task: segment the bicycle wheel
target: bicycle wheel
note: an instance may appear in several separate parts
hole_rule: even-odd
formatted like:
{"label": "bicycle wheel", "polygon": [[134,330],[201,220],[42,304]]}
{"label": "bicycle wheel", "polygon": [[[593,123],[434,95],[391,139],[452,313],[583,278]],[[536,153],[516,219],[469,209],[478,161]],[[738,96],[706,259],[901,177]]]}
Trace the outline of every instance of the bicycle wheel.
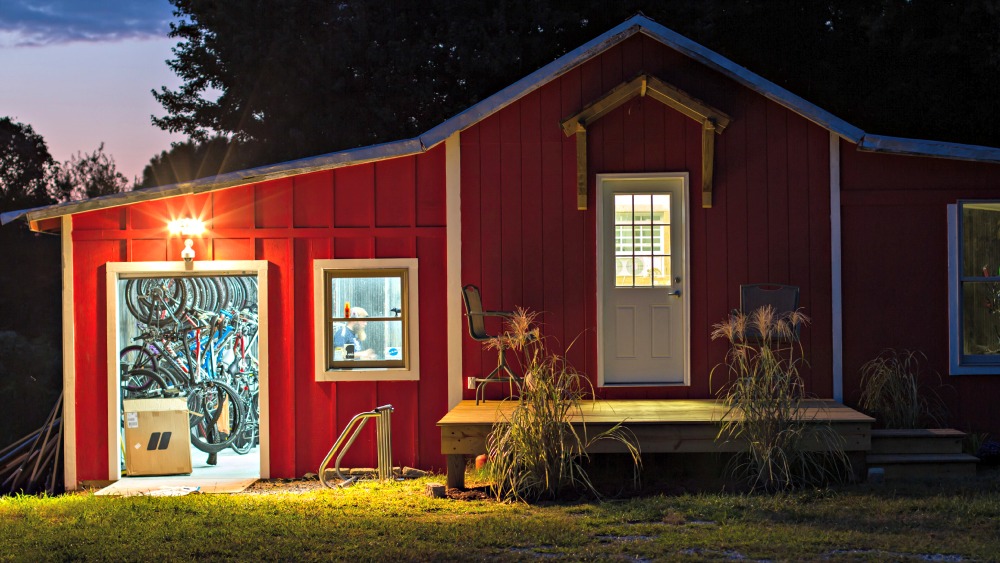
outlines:
{"label": "bicycle wheel", "polygon": [[156,357],[148,349],[143,346],[137,345],[130,345],[122,349],[120,353],[120,368],[122,375],[134,370],[141,369],[157,372],[158,368]]}
{"label": "bicycle wheel", "polygon": [[167,392],[168,387],[163,378],[155,372],[145,369],[136,369],[121,375],[120,385],[123,399],[133,399],[162,397]]}
{"label": "bicycle wheel", "polygon": [[135,318],[147,325],[164,327],[173,324],[178,313],[182,310],[186,303],[186,292],[183,280],[176,278],[139,278],[127,280],[125,291],[125,297],[126,307]]}
{"label": "bicycle wheel", "polygon": [[192,445],[203,452],[215,453],[229,447],[241,431],[246,416],[242,402],[237,392],[231,387],[220,382],[211,382],[202,385],[193,390],[188,398],[188,406]]}
{"label": "bicycle wheel", "polygon": [[259,395],[257,389],[251,387],[248,380],[241,378],[236,387],[244,406],[245,414],[245,419],[242,427],[236,435],[230,447],[237,453],[243,455],[248,454],[258,442],[259,434]]}

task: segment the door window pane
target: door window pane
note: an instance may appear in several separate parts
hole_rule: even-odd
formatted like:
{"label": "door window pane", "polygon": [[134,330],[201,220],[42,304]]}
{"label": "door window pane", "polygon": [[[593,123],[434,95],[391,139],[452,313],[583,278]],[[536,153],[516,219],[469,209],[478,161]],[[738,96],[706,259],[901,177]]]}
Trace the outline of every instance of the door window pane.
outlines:
{"label": "door window pane", "polygon": [[614,198],[615,206],[614,215],[616,271],[616,287],[665,287],[670,285],[670,263],[671,259],[669,229],[670,225],[670,194],[616,194]]}

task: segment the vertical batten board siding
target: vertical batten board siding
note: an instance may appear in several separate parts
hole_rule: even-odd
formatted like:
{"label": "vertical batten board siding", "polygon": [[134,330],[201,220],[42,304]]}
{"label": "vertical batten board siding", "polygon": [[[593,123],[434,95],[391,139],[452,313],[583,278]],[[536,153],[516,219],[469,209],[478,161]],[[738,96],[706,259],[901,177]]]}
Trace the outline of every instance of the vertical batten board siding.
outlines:
{"label": "vertical batten board siding", "polygon": [[[816,128],[770,101],[694,64],[667,48],[639,40],[641,50],[629,43],[588,61],[539,89],[536,94],[505,107],[501,115],[476,124],[462,137],[463,244],[476,240],[475,246],[463,246],[463,283],[479,282],[487,308],[522,306],[536,302],[534,272],[529,273],[535,202],[540,200],[544,330],[557,333],[563,346],[578,336],[568,361],[593,377],[596,372],[596,270],[595,173],[689,171],[691,186],[701,186],[701,124],[649,99],[633,99],[588,126],[588,210],[577,211],[575,138],[565,137],[549,147],[542,127],[541,159],[534,159],[535,134],[526,115],[558,121],[641,70],[653,69],[664,78],[734,115],[733,125],[717,138],[715,168],[718,206],[703,210],[694,197],[688,204],[691,260],[686,288],[691,296],[690,324],[691,386],[600,388],[601,396],[619,398],[678,398],[711,396],[706,375],[725,353],[725,344],[710,342],[711,326],[739,303],[739,284],[769,281],[800,284],[814,308],[829,309],[827,286],[813,287],[817,276],[829,276],[829,228],[826,217],[814,218],[815,199],[828,200],[827,187],[815,187],[814,176],[827,168],[812,166],[817,157],[827,158],[827,149],[809,142]],[[477,353],[478,345],[468,340],[463,347],[463,375],[480,375],[495,367],[495,356]],[[504,235],[491,245],[490,229],[510,223],[522,229],[517,241]],[[828,349],[829,330],[822,327],[806,337],[811,350]],[[830,367],[820,367],[810,375],[810,387],[829,389]],[[544,191],[537,201],[529,195],[537,161]],[[490,286],[501,288],[501,303],[492,306]],[[504,201],[496,199],[496,177],[500,174]],[[499,249],[503,259],[494,265],[484,262]],[[504,205],[506,199],[520,196],[520,206]],[[516,255],[520,244],[521,264],[507,259]],[[511,142],[520,142],[520,150],[507,150]],[[512,115],[520,115],[520,127],[514,127]],[[471,214],[477,226],[464,226]],[[467,205],[466,198],[479,198],[475,205]],[[521,300],[510,303],[520,287]],[[828,215],[826,202],[817,209]],[[826,231],[817,239],[817,229]]]}
{"label": "vertical batten board siding", "polygon": [[435,338],[421,338],[421,375],[419,396],[414,394],[412,408],[420,410],[409,414],[410,425],[409,438],[416,441],[418,458],[423,467],[440,468],[444,467],[441,455],[441,435],[435,423],[448,411],[448,374],[447,365],[448,359],[447,340],[443,332],[447,324],[449,298],[446,293],[447,279],[447,239],[443,237],[417,237],[417,255],[420,261],[420,329],[423,335],[435,335]]}
{"label": "vertical batten board siding", "polygon": [[[328,382],[317,382],[315,376],[317,356],[325,353],[316,349],[315,337],[296,338],[294,355],[295,427],[309,430],[295,433],[295,466],[299,467],[311,465],[317,456],[324,456],[332,445],[329,436],[337,434],[335,424],[337,406],[334,398],[336,386]],[[314,314],[324,308],[315,308],[311,275],[301,275],[305,272],[312,272],[314,259],[327,259],[330,255],[330,239],[299,238],[294,241],[294,269],[297,274],[295,279],[294,328],[296,334],[311,335],[314,329]]]}
{"label": "vertical batten board siding", "polygon": [[788,220],[790,216],[788,201],[788,169],[791,164],[788,159],[788,111],[782,107],[772,103],[766,103],[767,142],[768,210],[768,228],[766,233],[768,248],[768,264],[766,281],[782,283],[789,283],[790,278],[788,249],[789,243]]}
{"label": "vertical batten board siding", "polygon": [[521,151],[520,109],[527,100],[522,100],[515,105],[500,111],[500,165],[499,202],[501,211],[500,232],[501,247],[499,256],[504,272],[519,272],[517,276],[503,275],[499,294],[501,309],[511,311],[519,304],[523,304],[523,295],[521,274],[524,268],[522,249],[524,221],[522,210]]}
{"label": "vertical batten board siding", "polygon": [[[322,228],[331,226],[333,217],[333,171],[327,171],[292,177],[293,189],[293,208],[292,223],[295,228]],[[235,190],[225,190],[221,193]]]}
{"label": "vertical batten board siding", "polygon": [[[562,186],[563,226],[561,239],[563,251],[564,282],[563,289],[563,316],[564,346],[575,343],[566,353],[568,362],[579,370],[585,370],[585,358],[587,354],[584,337],[587,301],[583,279],[596,276],[596,271],[587,270],[583,257],[587,234],[584,228],[583,217],[586,212],[577,209],[576,197],[577,187],[576,175],[577,165],[575,139],[566,137],[563,146]],[[579,111],[587,103],[602,94],[599,82],[595,82],[599,75],[593,68],[599,63],[593,60],[565,76],[559,81],[565,83],[561,90],[564,115],[571,115]],[[588,172],[588,208],[592,208],[594,183],[593,167]],[[588,141],[588,151],[592,151],[593,143]]]}
{"label": "vertical batten board siding", "polygon": [[373,164],[362,164],[354,166],[336,169],[334,173],[334,226],[339,228],[354,227],[371,227],[374,223],[374,196],[375,168]]}
{"label": "vertical batten board siding", "polygon": [[[1000,165],[996,164],[863,152],[842,141],[840,148],[843,342],[843,390],[845,402],[857,402],[860,389],[859,367],[887,347],[918,350],[927,355],[924,384],[937,386],[943,383],[949,390],[943,394],[949,413],[949,423],[979,432],[1000,433],[1000,418],[996,414],[996,398],[1000,393],[1000,369],[988,375],[949,376],[948,280],[945,267],[948,254],[947,206],[963,199],[997,199]],[[899,249],[919,248],[920,252],[903,252]],[[888,327],[906,327],[901,332]]]}
{"label": "vertical batten board siding", "polygon": [[[425,339],[420,345],[428,380],[398,385],[386,383],[361,385],[316,384],[312,373],[312,324],[300,322],[311,315],[311,261],[316,258],[356,257],[369,258],[378,253],[419,257],[430,273],[440,269],[441,277],[425,285],[429,292],[439,291],[421,316],[427,330],[440,330],[447,318],[443,289],[446,282],[445,146],[394,163],[366,164],[189,196],[181,196],[74,215],[71,232],[72,271],[73,311],[65,317],[75,323],[74,357],[76,413],[71,424],[82,430],[73,442],[77,452],[67,465],[77,470],[71,481],[106,479],[118,467],[108,454],[113,427],[108,421],[117,405],[109,405],[107,360],[113,324],[106,319],[108,295],[105,264],[111,262],[172,260],[184,246],[179,237],[167,237],[166,221],[185,215],[204,219],[209,232],[194,242],[199,265],[211,259],[263,260],[271,264],[261,277],[261,341],[262,382],[265,367],[270,367],[270,381],[261,390],[262,434],[272,429],[273,440],[261,439],[261,475],[292,478],[315,470],[340,429],[339,422],[386,399],[396,403],[394,457],[400,464],[438,466],[443,464],[437,439],[417,439],[434,429],[433,423],[447,411],[446,339]],[[377,218],[387,226],[375,225],[376,180],[385,203],[410,202]],[[358,445],[351,460],[371,466],[375,450]],[[269,349],[264,339],[267,327],[273,335]],[[81,452],[103,452],[96,457]]]}
{"label": "vertical batten board siding", "polygon": [[[461,222],[461,285],[472,284],[482,288],[482,264],[483,258],[481,246],[482,229],[481,168],[480,126],[476,125],[462,132],[459,140],[461,148],[459,156],[461,163],[460,198],[461,216],[466,219]],[[482,371],[483,365],[481,347],[469,338],[462,337],[462,387],[463,398],[471,398],[470,391],[465,391],[467,378],[485,375]],[[463,314],[463,333],[468,323]]]}
{"label": "vertical batten board siding", "polygon": [[375,184],[374,188],[375,208],[374,227],[414,227],[416,208],[416,158],[397,158],[375,163]]}
{"label": "vertical batten board siding", "polygon": [[538,91],[525,99],[521,107],[521,129],[524,140],[520,147],[521,176],[520,181],[521,189],[522,243],[521,248],[522,278],[520,306],[540,314],[544,306],[544,274],[543,270],[542,227],[544,219],[542,212],[542,195],[544,191],[542,180],[542,156],[540,127],[541,97]]}
{"label": "vertical batten board siding", "polygon": [[[810,260],[810,223],[812,219],[808,213],[810,192],[809,145],[809,123],[798,115],[788,112],[786,116],[785,129],[787,133],[786,152],[786,168],[787,172],[786,191],[787,210],[784,222],[787,226],[786,239],[788,274],[785,283],[801,287],[808,286],[813,266]],[[827,311],[812,310],[812,302],[820,303],[815,291],[811,291],[806,295],[800,294],[800,305],[814,321],[808,330],[800,331],[800,341],[804,350],[812,350],[811,342],[817,336],[814,327],[828,321]],[[811,353],[808,359],[812,369],[804,370],[802,374],[810,389],[817,389],[813,371],[820,367],[818,359]],[[821,269],[823,264],[817,264]]]}
{"label": "vertical batten board siding", "polygon": [[415,226],[420,227],[447,227],[447,214],[449,210],[442,202],[447,203],[447,144],[443,150],[433,150],[416,156],[416,165]]}
{"label": "vertical batten board siding", "polygon": [[77,468],[77,431],[76,408],[78,391],[76,385],[75,312],[75,296],[73,242],[72,238],[73,224],[73,216],[62,216],[61,227],[62,325],[63,401],[62,413],[63,437],[63,447],[62,458],[64,462],[63,478],[66,490],[74,490],[78,489]]}
{"label": "vertical batten board siding", "polygon": [[447,277],[446,290],[448,369],[448,408],[451,409],[461,401],[463,385],[463,356],[462,352],[463,324],[463,305],[460,296],[462,285],[462,234],[463,230],[462,215],[461,137],[461,133],[455,133],[446,140],[445,191]]}
{"label": "vertical batten board siding", "polygon": [[294,326],[291,321],[294,290],[293,256],[292,241],[287,239],[257,239],[256,259],[269,262],[267,304],[268,308],[267,327],[271,336],[269,354],[269,395],[270,423],[272,435],[280,438],[273,441],[269,457],[271,471],[278,476],[295,476],[295,445],[296,439],[293,353],[295,340]]}
{"label": "vertical batten board siding", "polygon": [[766,101],[758,96],[748,93],[745,118],[747,122],[747,211],[749,224],[748,239],[749,275],[745,283],[758,283],[768,281],[769,248],[767,238],[769,230],[767,161],[769,148],[766,142],[762,142],[767,133],[766,112]]}
{"label": "vertical batten board siding", "polygon": [[[108,456],[103,454],[109,450],[109,431],[115,429],[109,414],[107,376],[107,290],[105,277],[106,263],[124,260],[125,243],[121,240],[79,240],[83,231],[74,216],[73,240],[75,345],[76,403],[76,450],[77,482],[87,480],[106,480],[111,473]],[[117,457],[112,469],[118,470]]]}
{"label": "vertical batten board siding", "polygon": [[563,117],[561,102],[561,89],[557,84],[552,87],[543,89],[540,93],[541,99],[541,211],[542,217],[541,238],[538,242],[542,255],[540,267],[542,274],[542,304],[540,308],[545,334],[555,343],[566,343],[562,314],[564,294],[564,271],[562,242],[563,216],[564,210],[562,192],[562,170],[564,137],[558,124]]}
{"label": "vertical batten board siding", "polygon": [[842,263],[840,181],[840,139],[835,133],[829,132],[829,174],[831,221],[831,304],[832,320],[831,325],[832,335],[831,339],[832,349],[832,398],[840,402],[844,401],[843,384],[843,318]]}
{"label": "vertical batten board siding", "polygon": [[813,380],[812,392],[818,396],[829,397],[832,392],[832,348],[831,269],[831,226],[829,152],[827,131],[809,122],[808,131],[809,194],[807,213],[809,220],[809,279],[804,281],[803,289],[808,287],[808,295],[801,300],[808,308],[805,312],[814,320],[809,327],[806,352]]}
{"label": "vertical batten board siding", "polygon": [[[213,210],[212,227],[216,229],[252,229],[254,225],[254,200],[255,190],[253,185],[212,192],[212,206]],[[314,204],[317,209],[323,205],[322,199]],[[137,209],[144,206],[138,205],[133,207]],[[297,182],[305,181],[297,178]],[[330,211],[324,210],[325,214]]]}
{"label": "vertical batten board siding", "polygon": [[[484,310],[503,310],[508,304],[503,303],[504,269],[502,259],[506,243],[503,239],[503,222],[515,220],[504,215],[501,155],[500,128],[500,118],[498,113],[481,122],[479,131],[480,137],[481,178],[480,183],[481,229],[479,243],[482,258],[478,275]],[[473,344],[480,352],[480,375],[487,375],[497,364],[497,356],[495,352],[489,352],[477,343]],[[499,324],[498,319],[487,319],[487,325],[491,331],[496,331]],[[497,397],[498,390],[489,388],[492,397]]]}

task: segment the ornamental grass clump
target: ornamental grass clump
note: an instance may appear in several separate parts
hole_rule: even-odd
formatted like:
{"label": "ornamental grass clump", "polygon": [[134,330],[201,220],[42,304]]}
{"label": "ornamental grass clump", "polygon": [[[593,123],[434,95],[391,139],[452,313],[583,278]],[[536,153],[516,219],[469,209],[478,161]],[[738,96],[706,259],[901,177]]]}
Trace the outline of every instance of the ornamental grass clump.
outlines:
{"label": "ornamental grass clump", "polygon": [[[728,380],[721,389],[721,399],[725,407],[721,427],[716,439],[745,443],[747,450],[734,458],[730,468],[736,477],[745,480],[751,488],[771,491],[786,490],[838,481],[850,473],[850,461],[844,450],[844,439],[826,422],[817,420],[807,409],[807,394],[799,369],[806,365],[797,329],[809,323],[808,317],[799,311],[778,315],[770,305],[748,313],[735,312],[725,321],[713,326],[712,339],[725,339],[729,344],[725,362]],[[718,366],[712,372],[713,380]]]}
{"label": "ornamental grass clump", "polygon": [[912,429],[930,426],[941,426],[946,418],[946,408],[938,395],[931,389],[921,384],[926,356],[920,352],[906,350],[884,349],[878,356],[867,362],[861,367],[861,394],[859,404],[860,408],[877,419],[885,429]]}
{"label": "ornamental grass clump", "polygon": [[635,435],[620,423],[595,435],[590,435],[585,421],[584,402],[594,397],[593,387],[588,378],[571,367],[564,357],[549,352],[536,324],[537,314],[519,308],[509,321],[503,334],[486,345],[492,348],[502,347],[514,350],[519,356],[523,377],[517,384],[517,396],[505,400],[516,402],[509,418],[503,417],[494,425],[487,440],[488,461],[485,467],[486,476],[493,484],[493,494],[500,501],[533,501],[545,498],[552,499],[567,491],[584,491],[600,497],[583,466],[589,459],[586,449],[598,440],[613,440],[622,444],[633,460],[633,483],[637,485],[641,458]]}

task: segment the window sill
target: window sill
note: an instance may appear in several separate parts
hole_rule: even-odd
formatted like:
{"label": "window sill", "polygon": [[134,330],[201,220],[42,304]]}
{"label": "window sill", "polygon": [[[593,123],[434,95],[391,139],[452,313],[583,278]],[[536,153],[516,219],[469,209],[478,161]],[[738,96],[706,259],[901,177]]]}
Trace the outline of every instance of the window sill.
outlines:
{"label": "window sill", "polygon": [[318,373],[315,381],[326,382],[374,381],[415,381],[419,380],[419,373],[415,370],[387,368],[362,368],[360,369],[352,369],[330,370]]}

